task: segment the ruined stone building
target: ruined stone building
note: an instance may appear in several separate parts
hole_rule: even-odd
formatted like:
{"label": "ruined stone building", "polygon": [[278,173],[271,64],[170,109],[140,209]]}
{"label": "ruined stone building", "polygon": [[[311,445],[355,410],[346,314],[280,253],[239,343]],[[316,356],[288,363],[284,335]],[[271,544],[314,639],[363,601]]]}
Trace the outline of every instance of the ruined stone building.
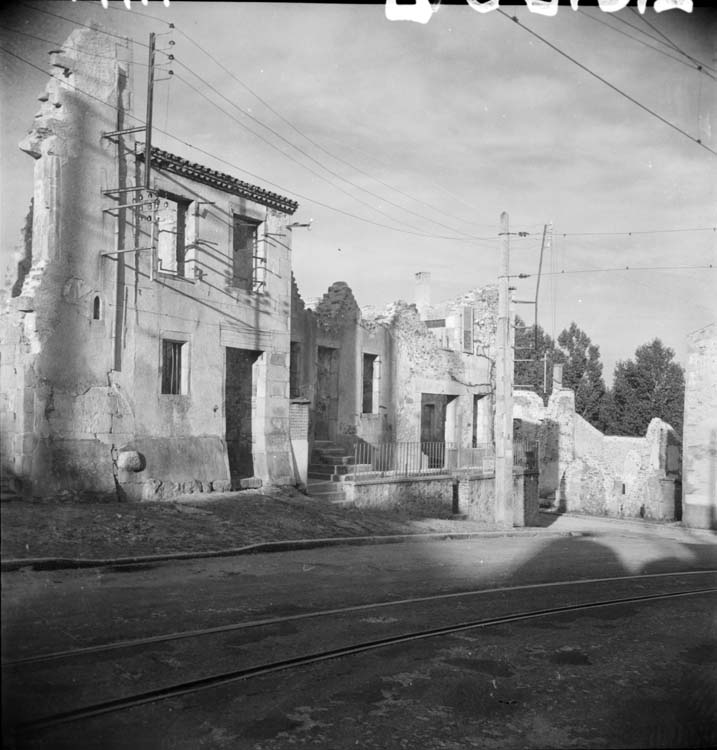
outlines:
{"label": "ruined stone building", "polygon": [[291,351],[291,396],[310,403],[311,425],[310,433],[316,441],[332,441],[347,446],[360,439],[373,444],[392,442],[441,443],[467,447],[492,443],[492,379],[493,359],[481,352],[495,346],[495,312],[492,313],[492,327],[484,338],[477,338],[482,332],[472,324],[459,346],[434,334],[434,330],[423,320],[416,305],[398,301],[379,312],[360,308],[347,283],[337,282],[331,286],[312,310],[306,307],[295,287],[292,299]]}
{"label": "ruined stone building", "polygon": [[[415,303],[396,302],[381,310],[361,309],[348,285],[338,281],[311,307],[304,304],[291,272],[292,200],[154,147],[148,166],[139,133],[116,132],[132,128],[128,50],[114,39],[88,29],[74,32],[63,49],[52,53],[52,74],[31,133],[20,146],[34,161],[34,192],[13,279],[3,295],[0,319],[0,419],[2,471],[24,495],[47,496],[64,492],[158,500],[178,493],[274,484],[307,484],[312,446],[334,446],[332,455],[355,452],[353,499],[375,502],[407,492],[412,498],[433,494],[457,502],[474,518],[495,522],[493,432],[498,291],[492,284],[440,303],[431,302],[429,274],[417,273]],[[680,465],[668,425],[651,425],[646,439],[606,438],[575,416],[568,391],[555,393],[548,408],[528,394],[516,396],[517,438],[542,442],[540,489],[567,509],[671,517]],[[537,473],[516,465],[513,523],[528,523],[537,507]],[[704,366],[696,364],[693,384],[704,401]],[[714,462],[692,472],[714,483]],[[397,469],[424,476],[420,482],[396,479]],[[690,466],[702,466],[702,448],[690,449]],[[522,502],[532,481],[535,485],[535,507]],[[367,469],[360,487],[358,466]]]}
{"label": "ruined stone building", "polygon": [[0,322],[2,399],[0,411],[3,474],[16,478],[21,491],[41,496],[62,492],[121,493],[130,498],[157,498],[178,492],[227,488],[263,482],[294,485],[298,480],[290,438],[289,371],[291,294],[290,218],[298,206],[294,201],[153,147],[149,191],[136,191],[144,177],[143,148],[131,134],[110,135],[136,125],[129,108],[131,87],[126,47],[102,33],[85,29],[73,32],[62,50],[51,53],[52,74],[31,133],[20,147],[34,159],[35,187],[16,278],[4,301]]}
{"label": "ruined stone building", "polygon": [[681,470],[680,441],[672,427],[658,418],[653,419],[643,437],[606,436],[576,413],[574,391],[560,387],[561,375],[554,375],[554,390],[545,406],[540,396],[532,391],[516,390],[514,396],[514,421],[517,437],[537,440],[540,445],[539,470],[539,492],[542,505],[563,511],[622,517],[648,518],[660,520],[678,520],[681,513]]}

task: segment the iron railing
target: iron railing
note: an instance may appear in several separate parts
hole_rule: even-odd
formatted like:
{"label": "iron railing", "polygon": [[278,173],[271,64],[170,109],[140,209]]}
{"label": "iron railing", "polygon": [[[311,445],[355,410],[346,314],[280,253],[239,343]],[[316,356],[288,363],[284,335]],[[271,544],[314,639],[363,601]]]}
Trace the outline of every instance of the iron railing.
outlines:
{"label": "iron railing", "polygon": [[[354,465],[352,473],[355,479],[365,478],[419,476],[432,475],[448,475],[456,471],[468,470],[491,473],[495,470],[495,453],[493,444],[484,444],[473,447],[462,447],[450,442],[395,442],[372,444],[365,442],[357,442],[354,446]],[[528,441],[519,441],[514,443],[513,460],[514,466],[537,470],[538,443]]]}

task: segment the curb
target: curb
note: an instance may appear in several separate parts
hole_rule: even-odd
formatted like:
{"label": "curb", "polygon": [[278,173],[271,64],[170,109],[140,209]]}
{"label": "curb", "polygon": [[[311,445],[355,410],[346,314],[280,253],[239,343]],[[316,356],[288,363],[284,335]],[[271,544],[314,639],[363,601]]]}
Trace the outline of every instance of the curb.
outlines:
{"label": "curb", "polygon": [[13,559],[0,561],[0,572],[11,572],[30,567],[35,571],[90,568],[116,566],[134,566],[173,561],[237,556],[264,553],[271,553],[342,546],[365,546],[381,544],[459,540],[529,536],[562,537],[593,536],[593,533],[577,531],[554,531],[537,527],[530,527],[523,530],[515,530],[475,532],[453,532],[357,537],[344,537],[290,540],[258,543],[237,548],[200,552],[172,553],[156,555],[101,559],[35,558]]}

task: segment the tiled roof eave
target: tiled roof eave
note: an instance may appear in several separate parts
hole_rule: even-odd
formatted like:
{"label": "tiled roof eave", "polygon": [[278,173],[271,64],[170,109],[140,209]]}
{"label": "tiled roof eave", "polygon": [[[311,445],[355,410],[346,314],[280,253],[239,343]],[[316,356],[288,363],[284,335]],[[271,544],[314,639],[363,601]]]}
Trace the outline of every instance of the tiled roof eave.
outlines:
{"label": "tiled roof eave", "polygon": [[[152,151],[152,167],[160,171],[170,172],[194,181],[202,183],[219,190],[242,197],[290,215],[294,213],[298,207],[298,203],[288,198],[235,178],[228,174],[219,172],[199,164],[190,162],[182,158],[153,146]],[[144,160],[144,154],[142,150],[137,155],[138,159]]]}

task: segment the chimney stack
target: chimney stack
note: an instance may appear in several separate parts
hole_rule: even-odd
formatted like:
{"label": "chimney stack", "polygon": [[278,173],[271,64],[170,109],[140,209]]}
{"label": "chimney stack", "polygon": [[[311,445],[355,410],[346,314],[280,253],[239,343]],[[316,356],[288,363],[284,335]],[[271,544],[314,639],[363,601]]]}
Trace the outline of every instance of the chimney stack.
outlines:
{"label": "chimney stack", "polygon": [[552,388],[553,392],[562,390],[563,386],[563,363],[557,363],[553,365],[553,379]]}
{"label": "chimney stack", "polygon": [[431,304],[431,292],[430,287],[431,275],[427,272],[419,272],[415,274],[416,285],[415,286],[415,304],[422,317],[424,312]]}

